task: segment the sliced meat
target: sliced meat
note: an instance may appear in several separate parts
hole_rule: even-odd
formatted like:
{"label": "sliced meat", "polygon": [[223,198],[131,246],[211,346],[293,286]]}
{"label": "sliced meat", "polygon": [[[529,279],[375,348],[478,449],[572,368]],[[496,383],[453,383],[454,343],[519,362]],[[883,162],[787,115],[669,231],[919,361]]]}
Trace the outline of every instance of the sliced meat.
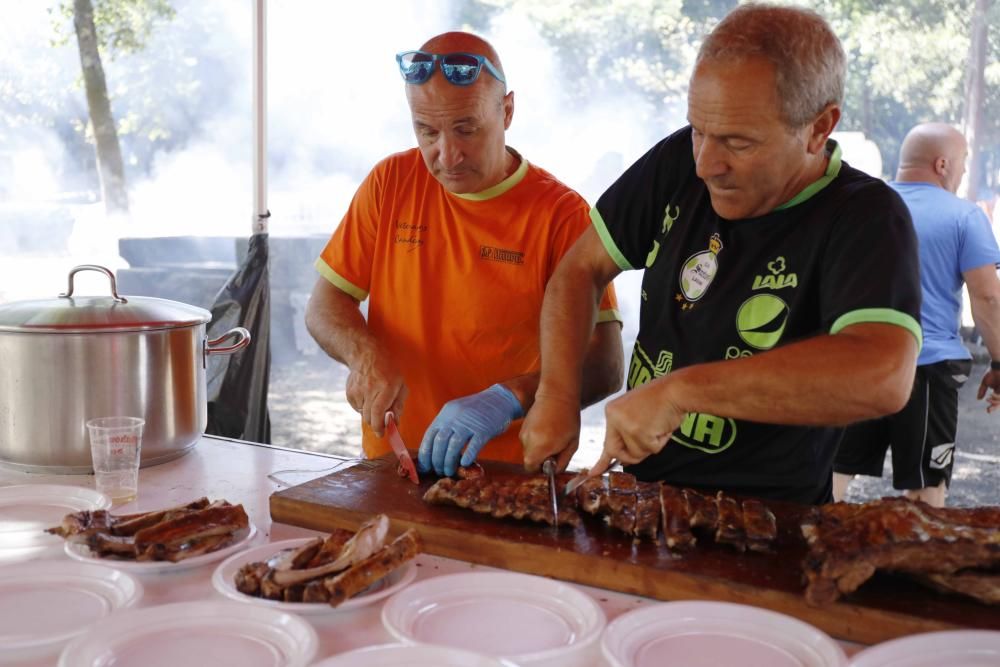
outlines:
{"label": "sliced meat", "polygon": [[660,483],[638,482],[636,502],[636,516],[634,532],[637,537],[647,537],[656,543],[658,536],[658,532],[660,521]]}
{"label": "sliced meat", "polygon": [[134,539],[137,549],[141,551],[151,544],[161,544],[169,547],[203,537],[234,532],[248,527],[249,520],[242,505],[221,505],[191,512],[177,518],[159,523],[135,532]]}
{"label": "sliced meat", "polygon": [[717,496],[718,516],[718,523],[715,538],[716,542],[730,545],[742,552],[746,547],[746,536],[744,527],[742,507],[736,500],[719,492]]}
{"label": "sliced meat", "polygon": [[660,488],[660,498],[662,521],[662,529],[667,547],[676,551],[688,550],[695,545],[696,539],[691,530],[687,500],[685,493],[679,488],[664,484]]}
{"label": "sliced meat", "polygon": [[[424,501],[433,504],[457,506],[498,518],[510,518],[551,524],[552,516],[547,477],[542,476],[520,476],[513,478],[494,479],[482,478],[455,481],[449,478],[443,478],[434,483],[423,496]],[[575,526],[581,523],[579,515],[573,508],[564,504],[559,509],[557,524]]]}
{"label": "sliced meat", "polygon": [[684,489],[683,491],[689,510],[689,521],[692,529],[703,529],[714,533],[717,529],[719,514],[716,498],[702,494],[691,489]]}
{"label": "sliced meat", "polygon": [[630,535],[634,535],[637,509],[637,483],[634,476],[623,472],[613,471],[609,473],[608,482],[609,499],[608,500],[609,512],[605,517],[609,525]]}
{"label": "sliced meat", "polygon": [[337,606],[383,578],[419,553],[421,548],[421,541],[418,534],[412,528],[401,535],[388,545],[342,573],[324,580],[323,584],[330,596],[328,602],[333,606]]}
{"label": "sliced meat", "polygon": [[742,502],[743,526],[745,531],[747,547],[751,550],[761,552],[767,552],[771,550],[771,546],[777,535],[776,519],[774,515],[759,499],[747,499]]}
{"label": "sliced meat", "polygon": [[602,476],[587,479],[579,485],[575,491],[577,498],[578,506],[584,511],[591,514],[597,514],[608,510],[608,505],[609,493],[607,483],[608,477]]}

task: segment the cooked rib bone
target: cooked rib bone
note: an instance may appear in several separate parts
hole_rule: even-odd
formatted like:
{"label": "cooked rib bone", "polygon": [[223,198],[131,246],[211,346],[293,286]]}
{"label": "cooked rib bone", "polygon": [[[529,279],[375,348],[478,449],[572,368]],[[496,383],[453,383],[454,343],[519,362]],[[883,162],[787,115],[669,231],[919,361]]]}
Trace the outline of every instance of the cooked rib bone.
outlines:
{"label": "cooked rib bone", "polygon": [[326,564],[335,560],[342,550],[345,544],[353,537],[354,533],[348,530],[339,528],[335,528],[328,537],[324,540],[322,545],[315,555],[304,567],[311,568]]}
{"label": "cooked rib bone", "polygon": [[665,484],[660,487],[660,497],[662,516],[662,529],[667,547],[672,550],[686,550],[694,546],[696,539],[691,531],[687,501],[682,489]]}
{"label": "cooked rib bone", "polygon": [[384,545],[390,524],[388,516],[381,514],[365,523],[351,539],[347,541],[338,557],[332,562],[315,568],[291,570],[274,570],[268,574],[267,580],[282,588],[307,582],[314,579],[336,573],[370,556]]}
{"label": "cooked rib bone", "polygon": [[[552,517],[547,478],[539,475],[496,479],[480,478],[456,480],[443,478],[434,483],[423,496],[423,500],[431,504],[453,505],[498,518],[528,519],[542,523],[552,524]],[[577,526],[582,521],[574,508],[563,504],[559,509],[557,524]]]}
{"label": "cooked rib bone", "polygon": [[268,560],[267,564],[271,568],[277,571],[293,569],[302,569],[318,552],[324,543],[323,539],[318,537],[295,549],[289,549],[280,552]]}
{"label": "cooked rib bone", "polygon": [[133,535],[140,530],[154,525],[158,523],[176,518],[195,510],[200,510],[209,506],[209,501],[205,496],[188,504],[162,510],[126,515],[115,517],[111,529],[111,534],[122,536]]}
{"label": "cooked rib bone", "polygon": [[230,533],[248,526],[249,520],[242,505],[213,505],[201,510],[190,512],[171,520],[165,521],[139,531],[135,534],[134,539],[137,549],[143,551],[152,544],[161,544],[168,547],[182,544],[193,540],[214,535]]}
{"label": "cooked rib bone", "polygon": [[776,520],[774,515],[761,501],[754,499],[743,500],[742,506],[744,527],[746,534],[748,548],[754,551],[763,552],[770,551],[772,542],[776,539]]}
{"label": "cooked rib bone", "polygon": [[370,586],[384,577],[407,561],[413,558],[419,553],[421,545],[420,538],[414,530],[409,529],[390,544],[377,551],[345,572],[324,580],[324,586],[330,595],[329,602],[332,606],[336,606]]}

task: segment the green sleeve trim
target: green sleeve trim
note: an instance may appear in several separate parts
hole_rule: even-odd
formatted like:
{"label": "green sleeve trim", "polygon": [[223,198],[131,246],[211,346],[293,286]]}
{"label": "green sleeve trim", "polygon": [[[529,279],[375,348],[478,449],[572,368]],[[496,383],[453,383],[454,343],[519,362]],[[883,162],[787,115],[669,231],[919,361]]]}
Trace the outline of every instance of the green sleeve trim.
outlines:
{"label": "green sleeve trim", "polygon": [[314,265],[317,271],[325,278],[336,287],[340,289],[359,301],[362,302],[368,297],[368,292],[355,285],[341,276],[331,269],[321,257],[317,259]]}
{"label": "green sleeve trim", "polygon": [[634,269],[618,248],[611,236],[603,219],[596,207],[590,209],[590,217],[593,225],[606,251],[620,269],[625,270],[634,270]]}
{"label": "green sleeve trim", "polygon": [[606,309],[599,312],[597,319],[597,323],[612,322],[616,322],[623,323],[623,319],[620,313],[617,309]]}
{"label": "green sleeve trim", "polygon": [[856,310],[843,314],[833,324],[830,330],[830,334],[835,334],[847,327],[854,324],[865,323],[882,323],[891,324],[902,327],[911,333],[917,341],[918,349],[922,347],[922,330],[918,321],[910,315],[896,310],[885,308],[870,308]]}
{"label": "green sleeve trim", "polygon": [[833,140],[829,140],[828,146],[832,145],[832,150],[826,171],[824,175],[809,185],[787,202],[777,207],[775,210],[783,210],[804,202],[819,192],[829,184],[839,173],[842,163],[842,150],[839,144]]}

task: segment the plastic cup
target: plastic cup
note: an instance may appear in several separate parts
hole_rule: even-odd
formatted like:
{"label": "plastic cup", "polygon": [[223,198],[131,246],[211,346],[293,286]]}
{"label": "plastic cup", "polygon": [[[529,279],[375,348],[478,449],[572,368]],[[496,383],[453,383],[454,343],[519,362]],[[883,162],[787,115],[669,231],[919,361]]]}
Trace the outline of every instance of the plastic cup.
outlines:
{"label": "plastic cup", "polygon": [[89,433],[93,465],[97,490],[110,497],[114,504],[126,503],[136,498],[138,489],[138,476],[142,435],[144,420],[136,417],[102,417],[89,420],[86,423]]}

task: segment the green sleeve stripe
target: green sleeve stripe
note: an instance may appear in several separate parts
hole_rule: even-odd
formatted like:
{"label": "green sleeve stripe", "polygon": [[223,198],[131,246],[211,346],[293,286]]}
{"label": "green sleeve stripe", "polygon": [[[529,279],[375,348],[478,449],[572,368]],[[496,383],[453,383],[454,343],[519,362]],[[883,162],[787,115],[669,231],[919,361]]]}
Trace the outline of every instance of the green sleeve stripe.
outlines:
{"label": "green sleeve stripe", "polygon": [[338,274],[326,264],[322,258],[318,258],[314,265],[317,271],[325,278],[336,287],[345,292],[360,302],[364,301],[368,296],[368,292],[358,287]]}
{"label": "green sleeve stripe", "polygon": [[852,311],[844,314],[835,321],[830,330],[830,334],[835,334],[847,327],[854,324],[865,323],[882,323],[891,324],[902,327],[908,331],[915,337],[919,349],[922,345],[922,331],[919,322],[911,316],[896,310],[885,308],[870,308]]}
{"label": "green sleeve stripe", "polygon": [[620,313],[617,309],[606,309],[599,312],[597,319],[597,323],[610,322],[614,321],[622,323],[623,319]]}
{"label": "green sleeve stripe", "polygon": [[634,269],[618,248],[611,236],[603,219],[596,207],[590,209],[590,215],[592,223],[599,236],[606,251],[620,269],[625,270],[634,270]]}

